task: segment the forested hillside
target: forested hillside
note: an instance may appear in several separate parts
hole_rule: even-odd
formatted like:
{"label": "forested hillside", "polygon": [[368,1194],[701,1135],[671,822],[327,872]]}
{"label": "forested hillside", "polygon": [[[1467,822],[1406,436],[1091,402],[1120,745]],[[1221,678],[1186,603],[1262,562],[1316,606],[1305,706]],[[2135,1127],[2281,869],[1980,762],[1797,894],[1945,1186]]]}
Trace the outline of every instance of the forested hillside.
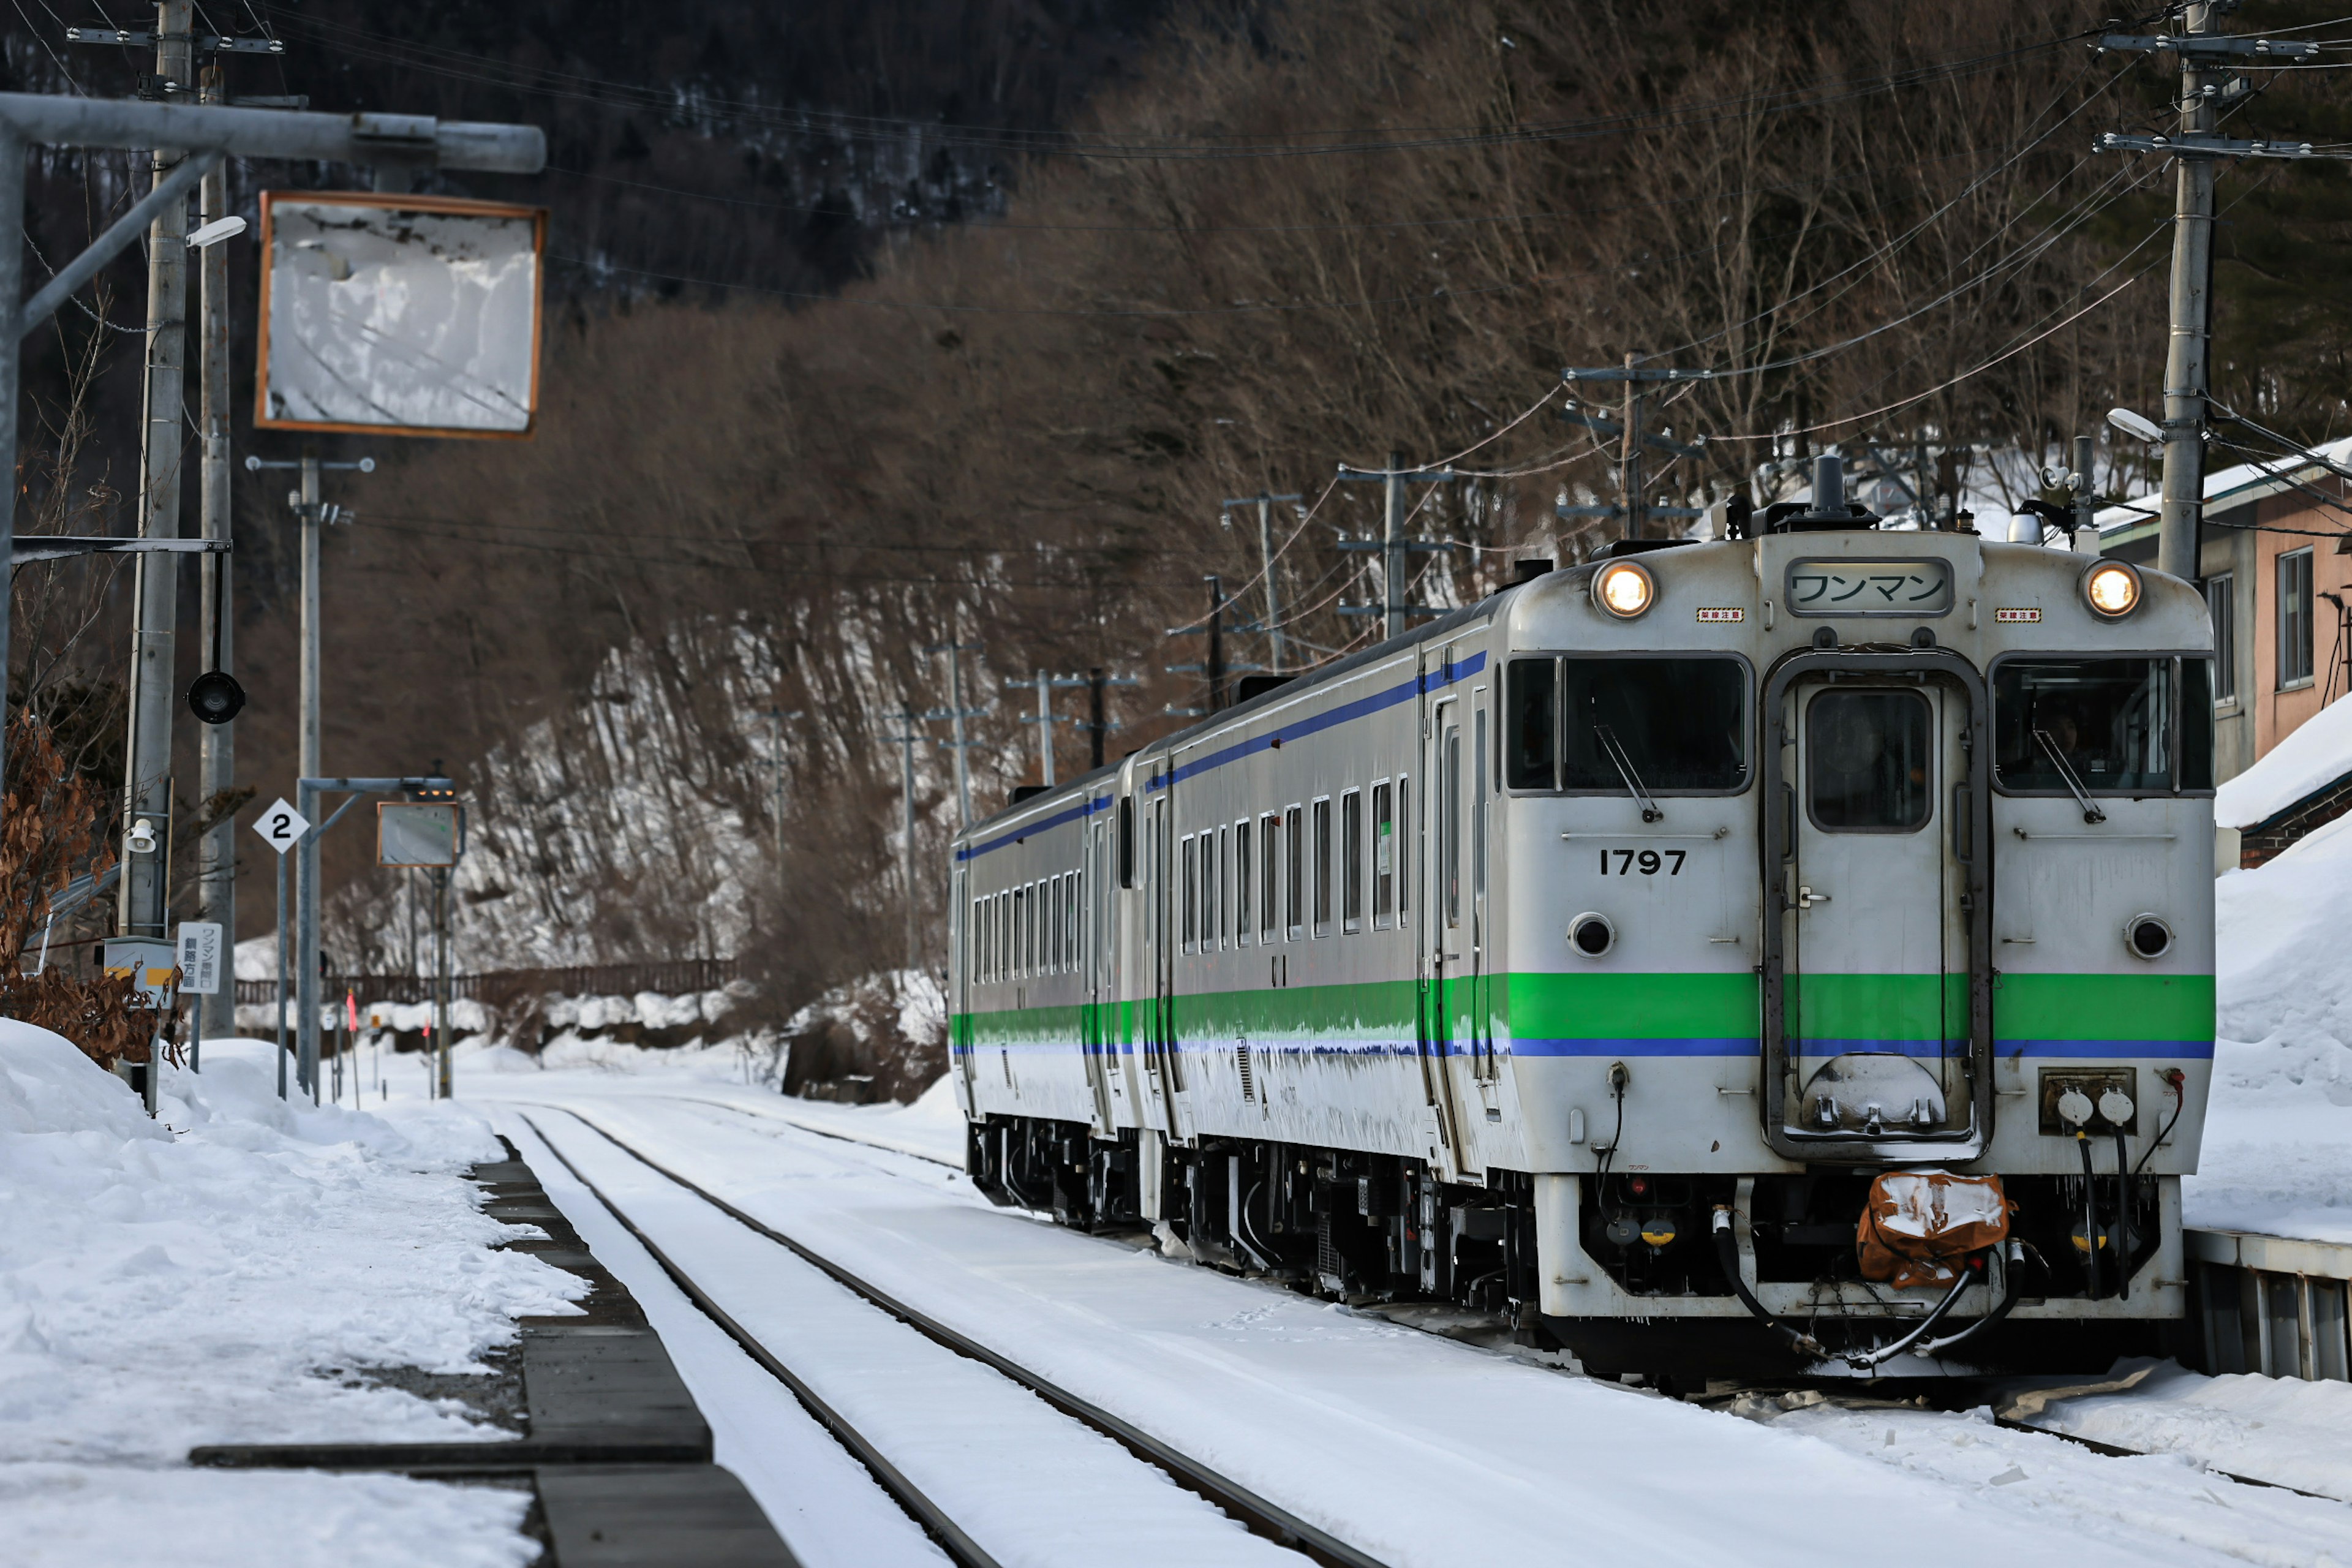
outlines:
{"label": "forested hillside", "polygon": [[[2091,151],[2099,132],[2167,127],[2167,74],[2091,48],[2105,8],[1990,0],[1817,5],[964,5],[665,6],[633,33],[592,6],[258,7],[290,53],[247,90],[550,126],[547,175],[446,186],[545,202],[555,215],[541,428],[530,443],[373,443],[382,468],[335,490],[360,516],[328,552],[328,767],[400,772],[445,757],[478,803],[467,963],[756,952],[791,999],[898,956],[898,714],[950,706],[943,642],[969,642],[976,812],[1037,771],[1032,703],[1005,680],[1101,667],[1146,677],[1118,700],[1113,757],[1199,702],[1197,640],[1163,635],[1200,616],[1211,572],[1255,616],[1266,604],[1255,521],[1222,522],[1223,498],[1281,492],[1275,577],[1293,663],[1332,657],[1377,634],[1339,608],[1378,599],[1377,562],[1337,544],[1377,529],[1377,486],[1332,483],[1336,464],[1451,459],[1468,478],[1416,490],[1415,532],[1455,542],[1409,589],[1422,603],[1461,603],[1508,579],[1514,557],[1575,558],[1608,525],[1555,519],[1554,506],[1616,500],[1612,457],[1563,411],[1560,369],[1644,356],[1717,374],[1676,391],[1657,417],[1702,453],[1654,470],[1654,490],[1680,503],[1791,486],[1808,452],[1832,445],[1874,473],[1885,505],[2019,491],[2031,458],[2159,393],[2170,182],[2158,161]],[[2336,165],[2261,163],[2225,172],[2221,394],[2311,437],[2344,426],[2344,183]],[[267,798],[286,786],[292,686],[282,497],[256,483],[241,500],[242,774]],[[136,345],[66,317],[43,386],[62,405],[65,367],[97,342],[89,443],[48,511],[122,473]],[[918,908],[935,940],[955,805],[946,750],[919,750]],[[404,940],[352,840],[330,853],[344,951],[379,963]],[[2268,88],[2231,113],[2273,135],[2346,140],[2333,73]],[[37,232],[67,245],[120,197],[120,174],[59,166]],[[102,619],[49,678],[102,697],[122,636]],[[20,31],[6,54],[20,84],[59,90],[47,45]],[[2301,5],[2246,9],[2232,30],[2327,19]],[[122,91],[123,65],[66,58],[88,90]],[[782,831],[772,816],[771,710],[783,746]],[[244,170],[239,190],[342,172]],[[1084,765],[1085,738],[1063,727],[1062,773]],[[2279,224],[2285,194],[2333,223]],[[136,273],[122,274],[112,313],[135,320]]]}

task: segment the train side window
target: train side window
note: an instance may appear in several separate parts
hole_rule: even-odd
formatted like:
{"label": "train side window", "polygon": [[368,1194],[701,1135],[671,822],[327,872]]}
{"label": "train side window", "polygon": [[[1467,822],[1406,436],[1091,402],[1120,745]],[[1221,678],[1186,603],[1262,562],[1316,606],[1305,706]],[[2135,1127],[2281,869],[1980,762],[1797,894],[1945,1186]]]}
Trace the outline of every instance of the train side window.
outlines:
{"label": "train side window", "polygon": [[1200,897],[1201,900],[1200,947],[1203,953],[1214,953],[1218,945],[1219,917],[1217,894],[1220,868],[1219,853],[1220,844],[1219,834],[1213,829],[1204,829],[1201,835]]}
{"label": "train side window", "polygon": [[985,929],[982,915],[985,900],[980,897],[972,900],[971,925],[969,934],[970,956],[967,969],[975,982],[986,981],[986,952]]}
{"label": "train side window", "polygon": [[1395,782],[1396,801],[1395,818],[1397,825],[1395,868],[1395,903],[1401,924],[1409,904],[1411,868],[1405,854],[1406,840],[1403,835],[1404,827],[1412,822],[1408,780],[1401,774]]}
{"label": "train side window", "polygon": [[1136,887],[1137,864],[1134,802],[1131,795],[1118,798],[1117,813],[1118,825],[1117,838],[1118,879],[1121,888],[1131,889]]}
{"label": "train side window", "polygon": [[1252,834],[1250,822],[1244,819],[1234,825],[1235,942],[1237,946],[1246,944],[1253,929]]}
{"label": "train side window", "polygon": [[1029,918],[1025,939],[1027,946],[1027,969],[1032,978],[1041,976],[1046,972],[1046,954],[1044,938],[1045,926],[1045,921],[1044,883],[1032,883],[1029,888]]}
{"label": "train side window", "polygon": [[1319,937],[1330,934],[1334,875],[1331,801],[1327,797],[1311,803],[1313,877],[1312,885],[1312,911],[1315,934]]}
{"label": "train side window", "polygon": [[1181,870],[1180,886],[1181,914],[1180,937],[1182,951],[1191,952],[1196,950],[1197,909],[1198,845],[1194,836],[1186,836],[1181,840],[1180,856]]}
{"label": "train side window", "polygon": [[1555,658],[1518,658],[1507,665],[1505,705],[1504,766],[1506,785],[1515,789],[1552,790],[1558,788],[1559,661]]}
{"label": "train side window", "polygon": [[1489,789],[1489,771],[1487,749],[1487,713],[1481,708],[1475,712],[1475,744],[1474,753],[1475,791],[1472,797],[1471,836],[1473,842],[1472,867],[1474,897],[1484,898],[1487,885],[1486,844],[1486,822]]}
{"label": "train side window", "polygon": [[1066,872],[1055,878],[1055,928],[1053,956],[1056,973],[1067,973],[1070,967],[1070,954],[1072,873]]}
{"label": "train side window", "polygon": [[1214,944],[1221,948],[1225,945],[1225,910],[1229,903],[1229,830],[1222,826],[1214,831],[1215,855],[1210,880],[1211,893],[1207,923],[1213,932]]}
{"label": "train side window", "polygon": [[2215,698],[2217,659],[2191,657],[2180,660],[2183,695],[2179,709],[2183,734],[2179,745],[2179,789],[2186,791],[2200,791],[2214,788]]}
{"label": "train side window", "polygon": [[1016,980],[1026,977],[1028,959],[1026,933],[1027,895],[1025,888],[1017,888],[1012,890],[1010,911],[1013,928],[1010,978]]}
{"label": "train side window", "polygon": [[1391,785],[1384,782],[1373,785],[1371,816],[1373,915],[1376,927],[1386,928],[1393,920],[1397,840],[1393,816]]}
{"label": "train side window", "polygon": [[1342,927],[1345,932],[1352,933],[1361,930],[1363,911],[1364,849],[1361,791],[1350,790],[1342,796],[1340,826],[1341,893]]}
{"label": "train side window", "polygon": [[996,962],[997,977],[1001,983],[1012,979],[1014,959],[1012,936],[1013,893],[1009,889],[997,894],[996,901],[997,950]]}
{"label": "train side window", "polygon": [[1294,805],[1287,809],[1286,834],[1287,864],[1286,868],[1286,931],[1289,939],[1297,940],[1305,934],[1304,910],[1304,872],[1305,868],[1304,813],[1301,807]]}
{"label": "train side window", "polygon": [[1270,942],[1278,936],[1280,929],[1279,889],[1280,885],[1281,817],[1269,813],[1261,818],[1261,901],[1259,910],[1259,928],[1265,939]]}

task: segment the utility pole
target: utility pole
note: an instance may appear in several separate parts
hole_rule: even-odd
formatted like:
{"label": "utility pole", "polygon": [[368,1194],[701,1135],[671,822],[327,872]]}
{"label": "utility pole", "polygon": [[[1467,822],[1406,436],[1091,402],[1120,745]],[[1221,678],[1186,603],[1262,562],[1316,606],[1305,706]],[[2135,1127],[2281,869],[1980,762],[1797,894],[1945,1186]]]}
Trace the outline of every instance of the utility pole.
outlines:
{"label": "utility pole", "polygon": [[[229,444],[230,359],[228,335],[227,247],[215,243],[202,250],[199,333],[201,471],[200,514],[203,538],[226,547],[232,524]],[[235,821],[217,806],[236,785],[234,718],[227,722],[202,725],[198,788],[205,810],[220,817],[200,841],[198,890],[202,919],[219,923],[232,955],[236,939],[235,885]],[[210,560],[202,588],[202,620],[213,649],[212,668],[233,674],[233,609],[231,565],[226,553]],[[228,214],[226,163],[215,163],[200,182],[200,222],[209,226]],[[205,64],[201,100],[209,104],[224,101],[223,71],[217,52]],[[218,1026],[216,994],[198,997],[197,1039]],[[228,986],[230,1023],[234,1020],[234,982]]]}
{"label": "utility pole", "polygon": [[1268,653],[1271,669],[1278,671],[1287,668],[1286,642],[1282,628],[1276,557],[1271,539],[1271,510],[1276,501],[1297,502],[1304,499],[1298,494],[1276,495],[1263,493],[1254,498],[1228,499],[1223,502],[1230,521],[1230,509],[1254,504],[1256,510],[1265,607],[1264,629],[1269,639]]}
{"label": "utility pole", "polygon": [[2177,164],[2174,243],[2169,286],[2169,335],[2163,395],[2163,458],[2158,569],[2188,581],[2197,579],[2209,404],[2215,160],[2221,157],[2307,158],[2315,155],[2312,144],[2230,139],[2215,136],[2220,107],[2250,95],[2232,68],[2268,68],[2316,61],[2317,44],[2222,36],[2215,27],[2220,13],[2235,5],[2200,0],[2181,11],[2182,32],[2168,36],[2105,36],[2099,49],[2130,53],[2175,53],[2180,63],[2179,131],[2172,137],[2107,133],[2099,138],[2100,150],[2163,152]]}
{"label": "utility pole", "polygon": [[1687,444],[1647,429],[1644,405],[1647,390],[1662,384],[1711,379],[1713,372],[1642,367],[1643,355],[1628,352],[1622,366],[1563,369],[1565,383],[1622,383],[1619,417],[1613,420],[1587,412],[1571,403],[1561,410],[1564,419],[1617,441],[1616,463],[1621,500],[1612,504],[1571,504],[1563,500],[1556,505],[1555,514],[1563,520],[1605,517],[1623,518],[1625,524],[1624,539],[1646,539],[1651,520],[1696,518],[1705,515],[1705,509],[1669,505],[1647,497],[1646,453],[1654,450],[1694,458],[1704,457],[1705,437]]}
{"label": "utility pole", "polygon": [[[118,904],[118,929],[124,936],[169,941],[169,879],[173,721],[176,699],[174,647],[177,567],[170,558],[141,556],[134,568],[134,614],[122,819],[124,868]],[[184,333],[187,273],[185,197],[167,202],[152,217],[149,234],[149,290],[142,402],[139,534],[144,540],[178,536],[184,406]],[[191,82],[191,0],[163,0],[157,7],[155,73],[166,82]],[[160,146],[150,153],[153,184],[162,186],[185,153]],[[143,821],[157,845],[144,854],[131,852],[131,836]],[[146,1078],[148,1110],[155,1109],[161,1066],[152,1062]]]}
{"label": "utility pole", "polygon": [[784,771],[782,741],[782,721],[805,717],[804,711],[771,709],[765,714],[770,722],[771,749],[769,760],[772,772],[771,806],[774,858],[780,875],[784,862]]}
{"label": "utility pole", "polygon": [[1406,469],[1402,453],[1391,451],[1385,469],[1364,470],[1339,464],[1339,478],[1344,481],[1381,481],[1384,488],[1383,534],[1380,541],[1340,540],[1339,547],[1342,552],[1380,552],[1383,561],[1382,603],[1379,605],[1339,605],[1337,612],[1344,616],[1381,616],[1385,638],[1402,636],[1412,616],[1432,616],[1446,613],[1436,608],[1404,603],[1405,561],[1410,554],[1448,552],[1454,547],[1444,542],[1404,538],[1403,487],[1408,484],[1445,482],[1464,477],[1449,469]]}
{"label": "utility pole", "polygon": [[1076,686],[1085,683],[1069,678],[1050,678],[1041,668],[1036,671],[1033,681],[1004,681],[1006,690],[1025,690],[1034,685],[1037,707],[1034,718],[1024,721],[1037,725],[1042,784],[1050,789],[1056,784],[1056,776],[1053,726],[1061,721],[1052,712],[1050,692],[1054,688]]}
{"label": "utility pole", "polygon": [[1206,708],[1181,708],[1165,704],[1162,712],[1183,717],[1208,717],[1226,707],[1225,686],[1228,673],[1262,671],[1266,668],[1259,664],[1226,661],[1223,646],[1223,614],[1233,602],[1224,596],[1220,575],[1205,574],[1209,595],[1209,610],[1202,621],[1168,630],[1169,637],[1205,633],[1204,658],[1202,663],[1162,666],[1165,673],[1201,673],[1208,686]]}
{"label": "utility pole", "polygon": [[1098,769],[1105,765],[1107,733],[1114,723],[1107,719],[1106,692],[1108,688],[1136,688],[1140,681],[1133,676],[1108,676],[1102,668],[1091,668],[1082,682],[1073,678],[1056,681],[1057,685],[1085,685],[1089,692],[1089,716],[1085,724],[1089,735],[1090,768]]}
{"label": "utility pole", "polygon": [[952,719],[954,757],[953,765],[959,811],[959,828],[969,826],[971,814],[968,765],[965,753],[971,744],[965,735],[965,719],[985,710],[966,709],[961,694],[961,653],[977,650],[984,645],[961,643],[951,639],[945,643],[927,646],[924,652],[947,654],[950,663],[950,708],[936,716]]}
{"label": "utility pole", "polygon": [[[247,470],[299,468],[299,488],[289,498],[298,521],[300,601],[298,669],[298,780],[322,777],[320,761],[321,533],[327,525],[351,521],[351,512],[321,500],[321,473],[328,469],[373,472],[373,460],[363,458],[355,462],[322,462],[310,449],[298,461],[267,460],[248,455]],[[318,934],[320,834],[307,834],[297,847],[295,922],[298,933],[298,1069],[301,1088],[318,1099]]]}
{"label": "utility pole", "polygon": [[883,737],[887,742],[899,745],[902,752],[902,826],[901,868],[904,908],[906,969],[920,969],[917,914],[917,884],[915,873],[915,776],[913,758],[915,745],[932,738],[918,731],[919,715],[903,708],[897,715],[901,724],[900,733]]}

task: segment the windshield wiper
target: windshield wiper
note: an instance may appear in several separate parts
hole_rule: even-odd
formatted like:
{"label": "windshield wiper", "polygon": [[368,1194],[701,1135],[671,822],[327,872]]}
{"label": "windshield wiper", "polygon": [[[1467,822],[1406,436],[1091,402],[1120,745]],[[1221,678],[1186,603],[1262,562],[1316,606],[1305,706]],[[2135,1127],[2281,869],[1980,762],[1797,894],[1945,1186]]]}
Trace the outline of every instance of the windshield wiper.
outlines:
{"label": "windshield wiper", "polygon": [[2107,819],[2105,812],[2091,799],[2084,786],[2049,732],[2037,727],[2032,731],[2033,737],[2053,762],[2080,806],[2086,824],[2098,824]]}
{"label": "windshield wiper", "polygon": [[1596,723],[1592,730],[1603,752],[1620,774],[1631,795],[1641,805],[1643,820],[1647,824],[1662,820],[1663,813],[1646,790],[1634,770],[1625,751],[1609,726]]}

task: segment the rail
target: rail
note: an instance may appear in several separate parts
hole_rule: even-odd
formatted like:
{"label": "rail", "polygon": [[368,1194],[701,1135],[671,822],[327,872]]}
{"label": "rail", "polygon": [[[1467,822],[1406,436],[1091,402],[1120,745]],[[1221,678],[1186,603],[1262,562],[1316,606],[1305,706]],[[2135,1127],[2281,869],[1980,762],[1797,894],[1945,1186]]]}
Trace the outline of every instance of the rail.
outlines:
{"label": "rail", "polygon": [[[453,979],[452,999],[473,999],[495,1005],[536,995],[634,995],[641,993],[677,995],[720,989],[740,976],[740,963],[733,958],[706,958],[625,964],[513,969],[457,974]],[[348,990],[359,1003],[419,1004],[433,1001],[433,981],[429,976],[363,973],[327,977],[321,987],[321,997],[339,1003]],[[278,998],[275,979],[236,981],[236,1004],[268,1005]]]}

